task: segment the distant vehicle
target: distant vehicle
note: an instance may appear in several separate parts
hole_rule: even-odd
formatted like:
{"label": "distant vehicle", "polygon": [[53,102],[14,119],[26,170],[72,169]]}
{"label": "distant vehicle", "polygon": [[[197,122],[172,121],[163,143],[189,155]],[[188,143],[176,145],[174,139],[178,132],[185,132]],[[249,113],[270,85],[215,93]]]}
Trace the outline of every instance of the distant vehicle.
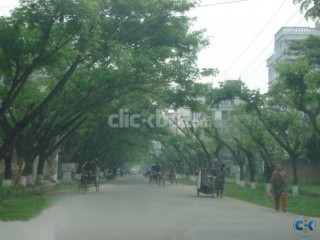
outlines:
{"label": "distant vehicle", "polygon": [[99,174],[97,170],[97,165],[95,161],[87,161],[83,164],[82,169],[82,171],[81,176],[78,182],[78,191],[81,192],[86,193],[87,190],[88,192],[88,188],[90,185],[94,185],[97,193],[99,190]]}
{"label": "distant vehicle", "polygon": [[173,165],[170,165],[166,170],[165,172],[164,181],[167,181],[172,185],[174,182],[176,186],[177,184],[177,180],[176,171]]}
{"label": "distant vehicle", "polygon": [[198,175],[197,184],[197,195],[199,198],[200,194],[200,193],[209,194],[213,197],[214,195],[214,171],[210,170],[200,170]]}

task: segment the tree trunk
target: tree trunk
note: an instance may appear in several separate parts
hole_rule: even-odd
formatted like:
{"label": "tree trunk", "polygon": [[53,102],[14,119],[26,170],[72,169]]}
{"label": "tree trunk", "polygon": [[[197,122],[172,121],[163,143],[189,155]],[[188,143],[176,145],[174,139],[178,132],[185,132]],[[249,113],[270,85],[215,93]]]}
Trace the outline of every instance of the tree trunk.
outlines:
{"label": "tree trunk", "polygon": [[205,145],[201,139],[197,136],[196,137],[197,139],[200,144],[200,145],[203,150],[206,160],[206,168],[211,170],[212,169],[212,165],[211,156],[207,150]]}
{"label": "tree trunk", "polygon": [[13,151],[11,151],[5,156],[4,161],[4,168],[5,166],[4,174],[4,178],[2,182],[2,186],[6,187],[10,187],[12,184],[12,165]]}
{"label": "tree trunk", "polygon": [[22,173],[22,179],[23,179],[21,183],[22,183],[22,187],[23,186],[26,184],[28,186],[33,184],[32,176],[33,170],[33,161],[30,161],[29,158],[26,162],[26,164]]}
{"label": "tree trunk", "polygon": [[249,169],[250,178],[250,182],[252,182],[252,183],[256,181],[255,179],[256,175],[256,169],[255,162],[252,155],[251,154],[247,154],[248,165]]}
{"label": "tree trunk", "polygon": [[24,159],[19,159],[19,166],[16,178],[14,185],[14,186],[18,186],[19,182],[20,183],[22,176],[22,172],[24,171],[25,163]]}
{"label": "tree trunk", "polygon": [[291,161],[293,170],[293,185],[298,185],[298,172],[297,161],[297,157],[295,156],[290,156]]}
{"label": "tree trunk", "polygon": [[55,150],[52,155],[48,158],[48,162],[50,171],[50,180],[53,182],[57,182],[58,178],[57,180],[58,170],[58,162],[59,152],[57,148],[56,152]]}
{"label": "tree trunk", "polygon": [[189,171],[189,173],[193,174],[194,172],[194,170],[190,162],[189,161],[185,161],[188,167]]}
{"label": "tree trunk", "polygon": [[290,156],[291,161],[293,170],[293,183],[292,192],[293,196],[295,196],[299,195],[298,178],[298,169],[297,165],[298,157],[296,156]]}
{"label": "tree trunk", "polygon": [[[4,139],[4,142],[0,148],[0,159],[5,159],[3,160],[7,161],[7,159],[9,155],[12,155],[13,143],[14,142],[8,139]],[[10,162],[10,164],[11,164],[12,160],[10,158],[10,160],[8,159]],[[10,165],[10,169],[11,169],[11,165]],[[11,176],[10,177],[11,179]]]}
{"label": "tree trunk", "polygon": [[244,164],[241,160],[238,162],[240,169],[240,186],[244,187],[245,185],[245,173],[244,168]]}
{"label": "tree trunk", "polygon": [[5,163],[4,179],[7,180],[11,180],[12,178],[12,152],[11,150],[10,154],[6,154],[4,159]]}
{"label": "tree trunk", "polygon": [[42,148],[40,150],[39,156],[39,160],[37,168],[37,172],[36,183],[39,184],[37,183],[41,184],[43,180],[44,166],[45,166],[46,156],[45,150],[46,149]]}
{"label": "tree trunk", "polygon": [[274,169],[274,166],[269,163],[270,162],[264,161],[264,174],[266,181],[266,183],[270,183],[271,181],[272,174]]}

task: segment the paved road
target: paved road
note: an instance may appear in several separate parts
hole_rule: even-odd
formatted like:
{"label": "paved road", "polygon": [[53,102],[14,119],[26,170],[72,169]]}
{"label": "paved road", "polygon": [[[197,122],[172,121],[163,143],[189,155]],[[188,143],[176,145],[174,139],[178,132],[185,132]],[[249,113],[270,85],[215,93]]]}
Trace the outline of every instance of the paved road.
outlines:
{"label": "paved road", "polygon": [[[135,176],[123,178],[115,183],[101,186],[101,191],[97,194],[92,188],[86,195],[76,194],[61,198],[56,205],[45,211],[39,217],[27,222],[12,222],[6,223],[0,222],[0,240],[7,240],[94,240],[116,240],[120,239],[137,240],[244,240],[289,240],[302,239],[294,233],[292,225],[296,215],[288,213],[276,212],[271,209],[260,207],[240,201],[228,198],[218,199],[204,196],[197,199],[195,187],[185,186],[167,186],[163,188],[155,186],[148,187],[144,178]],[[320,240],[319,228],[312,238],[307,238]]]}

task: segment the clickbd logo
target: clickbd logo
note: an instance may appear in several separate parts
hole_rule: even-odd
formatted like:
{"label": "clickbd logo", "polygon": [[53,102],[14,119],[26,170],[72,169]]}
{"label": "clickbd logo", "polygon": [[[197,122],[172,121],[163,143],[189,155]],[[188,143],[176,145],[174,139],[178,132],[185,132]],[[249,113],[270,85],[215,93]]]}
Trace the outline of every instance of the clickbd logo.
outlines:
{"label": "clickbd logo", "polygon": [[293,226],[294,230],[298,235],[302,237],[306,237],[310,236],[315,232],[316,228],[316,222],[314,218],[306,216],[298,216],[294,221]]}
{"label": "clickbd logo", "polygon": [[120,109],[118,113],[114,114],[111,114],[108,118],[108,125],[112,128],[130,128],[128,127],[135,128],[147,127],[152,128],[162,128],[167,126],[167,122],[165,122],[162,116],[161,110],[159,109],[156,110],[155,114],[151,114],[146,116],[142,116],[147,114],[140,113],[142,114],[133,113],[130,113],[128,109]]}

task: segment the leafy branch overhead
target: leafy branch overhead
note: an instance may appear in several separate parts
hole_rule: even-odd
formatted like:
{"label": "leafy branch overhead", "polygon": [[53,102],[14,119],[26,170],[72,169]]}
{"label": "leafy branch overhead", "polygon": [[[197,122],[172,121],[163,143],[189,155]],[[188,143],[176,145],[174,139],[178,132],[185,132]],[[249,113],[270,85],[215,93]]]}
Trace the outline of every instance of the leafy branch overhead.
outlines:
{"label": "leafy branch overhead", "polygon": [[[78,148],[76,142],[83,146],[90,143],[86,141],[78,141],[77,137],[90,132],[98,126],[107,127],[106,117],[118,108],[127,108],[138,109],[135,102],[140,96],[147,111],[154,111],[147,106],[156,104],[159,108],[176,104],[182,97],[172,88],[173,84],[185,94],[194,86],[193,82],[199,78],[201,73],[196,64],[197,53],[208,44],[203,31],[192,31],[190,27],[193,20],[185,14],[197,3],[193,1],[83,1],[73,1],[33,0],[31,1],[21,1],[20,7],[14,10],[11,16],[0,18],[0,75],[1,81],[0,92],[1,96],[0,113],[1,138],[3,143],[0,149],[0,156],[9,156],[13,148],[29,150],[17,151],[19,158],[29,166],[39,151],[47,148],[47,154],[60,145],[64,151],[77,152],[71,149]],[[107,155],[104,144],[97,144],[98,148],[92,148],[93,155]],[[31,144],[41,148],[25,148]],[[10,170],[5,173],[10,178]],[[185,100],[193,98],[182,96]],[[122,132],[113,130],[113,134]],[[25,175],[31,169],[25,169]],[[207,70],[207,75],[214,72]]]}

